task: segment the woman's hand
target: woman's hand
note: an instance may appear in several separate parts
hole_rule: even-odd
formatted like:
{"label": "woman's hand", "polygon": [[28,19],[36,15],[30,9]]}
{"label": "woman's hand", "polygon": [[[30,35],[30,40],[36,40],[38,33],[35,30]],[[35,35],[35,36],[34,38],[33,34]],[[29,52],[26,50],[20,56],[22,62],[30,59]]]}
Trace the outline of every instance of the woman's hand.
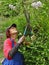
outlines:
{"label": "woman's hand", "polygon": [[19,45],[20,44],[24,41],[26,35],[27,36],[28,35],[27,31],[28,31],[29,24],[28,24],[25,29],[23,35],[18,41]]}
{"label": "woman's hand", "polygon": [[24,41],[25,37],[24,34],[18,41],[19,45],[20,44]]}

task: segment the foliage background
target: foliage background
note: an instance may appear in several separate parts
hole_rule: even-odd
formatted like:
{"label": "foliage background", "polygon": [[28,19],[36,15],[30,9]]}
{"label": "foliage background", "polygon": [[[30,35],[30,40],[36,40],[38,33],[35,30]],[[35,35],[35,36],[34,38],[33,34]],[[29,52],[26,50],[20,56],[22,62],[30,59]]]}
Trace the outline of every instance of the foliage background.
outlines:
{"label": "foliage background", "polygon": [[[33,27],[33,32],[36,37],[36,40],[32,41],[34,42],[31,42],[29,46],[24,45],[21,47],[20,47],[19,51],[20,51],[24,54],[25,60],[26,65],[49,65],[49,0],[39,0],[43,3],[43,7],[38,9],[36,9],[32,7],[31,8],[31,3],[34,1],[40,1],[38,0],[26,0],[26,7],[30,14],[30,18],[32,29]],[[16,23],[17,25],[17,27],[18,31],[22,33],[23,34],[24,29],[26,25],[26,21],[25,17],[23,13],[22,2],[22,0],[0,0],[0,35],[2,32],[3,36],[4,37],[0,40],[3,41],[3,42],[0,42],[0,46],[4,41],[6,37],[5,38],[5,34],[6,28],[13,23]],[[11,10],[8,6],[10,4],[12,4],[17,7],[16,8],[15,10]],[[2,51],[0,51],[1,55],[0,53],[0,58],[3,57],[2,53],[3,55]],[[39,32],[36,31],[37,29],[38,31]]]}

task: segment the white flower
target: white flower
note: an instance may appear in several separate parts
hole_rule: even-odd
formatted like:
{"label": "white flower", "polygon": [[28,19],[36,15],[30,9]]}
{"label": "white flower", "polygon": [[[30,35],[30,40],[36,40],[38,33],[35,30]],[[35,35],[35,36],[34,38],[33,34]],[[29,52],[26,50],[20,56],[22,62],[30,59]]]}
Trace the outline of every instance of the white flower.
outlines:
{"label": "white flower", "polygon": [[43,6],[42,5],[42,4],[39,0],[37,3],[38,8],[39,7]]}
{"label": "white flower", "polygon": [[15,10],[16,6],[9,4],[9,8],[13,10]]}
{"label": "white flower", "polygon": [[37,3],[35,2],[30,5],[33,6],[35,8],[37,8]]}
{"label": "white flower", "polygon": [[9,8],[12,9],[13,7],[13,5],[9,4]]}
{"label": "white flower", "polygon": [[13,6],[13,10],[17,9],[16,8],[16,6]]}
{"label": "white flower", "polygon": [[31,6],[37,9],[40,7],[42,7],[42,2],[38,1],[39,2],[35,2],[31,4]]}

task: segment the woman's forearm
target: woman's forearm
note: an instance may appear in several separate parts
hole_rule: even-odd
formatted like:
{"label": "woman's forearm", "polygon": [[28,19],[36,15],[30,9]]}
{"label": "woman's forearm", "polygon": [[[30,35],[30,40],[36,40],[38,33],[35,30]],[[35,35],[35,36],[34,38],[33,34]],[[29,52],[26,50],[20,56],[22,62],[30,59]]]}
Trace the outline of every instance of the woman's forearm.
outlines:
{"label": "woman's forearm", "polygon": [[18,43],[13,47],[11,51],[10,50],[8,55],[12,58],[13,58],[13,57],[16,53],[19,47],[24,40],[25,38],[25,36],[22,36],[18,41]]}
{"label": "woman's forearm", "polygon": [[12,49],[13,50],[9,51],[9,55],[8,53],[9,57],[13,58],[13,57],[16,53],[17,52],[20,45],[20,44],[17,43]]}

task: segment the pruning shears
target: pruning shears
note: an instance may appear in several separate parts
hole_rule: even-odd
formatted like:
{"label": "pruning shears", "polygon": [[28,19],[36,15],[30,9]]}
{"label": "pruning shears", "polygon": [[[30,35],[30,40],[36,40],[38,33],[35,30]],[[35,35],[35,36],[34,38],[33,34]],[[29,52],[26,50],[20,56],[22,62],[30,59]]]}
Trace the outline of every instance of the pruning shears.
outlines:
{"label": "pruning shears", "polygon": [[28,28],[27,33],[30,37],[31,36],[33,35],[32,30],[32,28],[30,24],[30,15],[28,11],[27,12],[26,8],[24,4],[24,0],[22,3],[23,8],[23,12],[25,16],[27,23],[26,27],[24,28],[28,27],[27,30]]}

